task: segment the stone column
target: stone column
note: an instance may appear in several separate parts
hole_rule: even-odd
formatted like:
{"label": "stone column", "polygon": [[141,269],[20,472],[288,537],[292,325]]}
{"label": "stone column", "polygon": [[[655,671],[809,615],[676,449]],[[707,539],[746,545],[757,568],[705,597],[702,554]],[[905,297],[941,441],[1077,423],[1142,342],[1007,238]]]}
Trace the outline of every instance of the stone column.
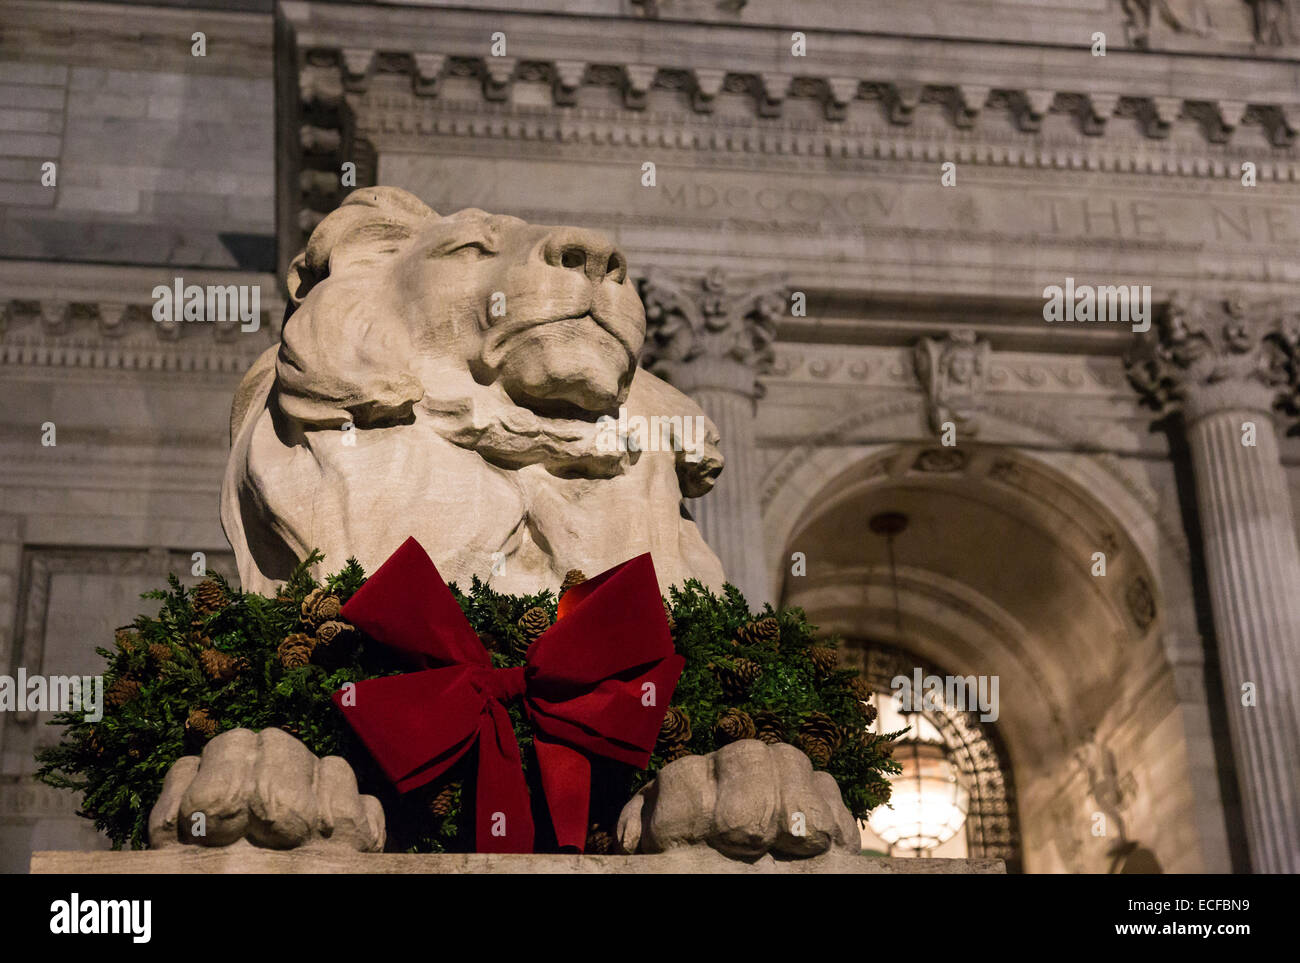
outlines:
{"label": "stone column", "polygon": [[776,322],[788,306],[784,276],[769,275],[737,277],[715,268],[703,275],[651,269],[642,283],[648,326],[644,366],[695,400],[718,428],[725,466],[713,491],[689,506],[706,542],[720,557],[728,580],[740,588],[754,608],[769,600],[767,562],[764,557],[755,426],[757,403],[763,392],[759,377],[770,369]]}
{"label": "stone column", "polygon": [[[1128,360],[1130,376],[1136,386],[1161,407],[1180,411],[1193,461],[1199,519],[1232,740],[1253,868],[1257,872],[1300,873],[1300,561],[1293,510],[1279,453],[1273,410],[1280,401],[1295,399],[1300,380],[1300,330],[1281,305],[1174,298],[1157,332],[1152,332]],[[1256,705],[1243,706],[1243,686],[1253,683]]]}

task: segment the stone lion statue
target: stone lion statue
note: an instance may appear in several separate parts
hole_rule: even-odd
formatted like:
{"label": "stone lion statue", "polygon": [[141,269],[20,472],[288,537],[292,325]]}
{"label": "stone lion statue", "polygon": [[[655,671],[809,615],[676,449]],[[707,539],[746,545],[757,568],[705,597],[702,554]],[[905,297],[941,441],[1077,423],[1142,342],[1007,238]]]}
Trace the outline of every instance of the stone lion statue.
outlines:
{"label": "stone lion statue", "polygon": [[[281,342],[257,360],[238,387],[231,418],[232,449],[222,489],[222,519],[245,590],[269,593],[314,548],[333,571],[352,555],[371,573],[409,536],[416,536],[448,581],[479,576],[500,592],[530,593],[557,586],[572,567],[592,574],[650,550],[663,589],[693,577],[716,590],[725,581],[721,565],[684,508],[682,499],[706,494],[723,468],[716,429],[690,399],[636,364],[645,336],[645,315],[622,253],[602,234],[573,227],[546,227],[472,208],[442,217],[406,190],[382,187],[356,191],[318,225],[288,271],[289,307]],[[669,426],[648,445],[609,444],[610,426],[620,413]],[[683,441],[673,428],[688,421],[700,429]]]}
{"label": "stone lion statue", "polygon": [[[663,588],[691,577],[721,589],[724,571],[681,503],[709,491],[722,467],[716,429],[691,400],[637,365],[645,333],[645,315],[622,253],[602,234],[571,227],[545,227],[472,209],[441,217],[405,190],[374,188],[355,192],[317,227],[289,272],[290,309],[281,343],[256,361],[237,391],[231,419],[232,450],[222,490],[222,516],[245,590],[269,593],[315,547],[335,569],[352,555],[371,573],[407,538],[415,535],[446,579],[464,582],[476,574],[502,593],[530,593],[557,586],[571,567],[594,574],[649,550]],[[341,757],[316,758],[297,738],[281,731],[236,729],[216,736],[201,753],[173,764],[149,821],[154,846],[383,849],[385,821],[378,799],[360,794],[355,775]],[[783,754],[751,740],[695,761],[678,761],[630,803],[619,832],[627,851],[652,853],[694,845],[749,858],[770,852],[789,857],[857,849],[857,835],[832,781],[792,746]],[[607,442],[618,414],[669,426],[631,445]]]}

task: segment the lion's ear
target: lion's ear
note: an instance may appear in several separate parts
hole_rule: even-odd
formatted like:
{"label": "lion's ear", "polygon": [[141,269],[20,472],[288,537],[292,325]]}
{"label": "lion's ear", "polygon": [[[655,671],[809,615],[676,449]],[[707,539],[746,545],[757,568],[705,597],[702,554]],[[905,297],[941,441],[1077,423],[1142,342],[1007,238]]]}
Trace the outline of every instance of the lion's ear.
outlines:
{"label": "lion's ear", "polygon": [[300,306],[303,300],[314,285],[317,279],[309,275],[306,262],[306,251],[299,253],[291,262],[288,268],[286,279],[288,295],[290,301],[294,307]]}
{"label": "lion's ear", "polygon": [[311,233],[305,250],[293,259],[287,271],[286,282],[289,299],[296,308],[316,285],[345,266],[393,253],[400,242],[412,237],[425,222],[438,219],[439,215],[413,194],[399,188],[376,187],[357,190],[348,195],[338,208],[322,219]]}

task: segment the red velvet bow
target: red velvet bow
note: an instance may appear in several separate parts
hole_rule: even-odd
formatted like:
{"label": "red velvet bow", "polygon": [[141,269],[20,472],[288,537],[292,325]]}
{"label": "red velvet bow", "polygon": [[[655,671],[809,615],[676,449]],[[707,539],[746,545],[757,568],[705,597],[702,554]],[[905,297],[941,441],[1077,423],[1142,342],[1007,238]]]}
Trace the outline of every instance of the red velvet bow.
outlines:
{"label": "red velvet bow", "polygon": [[534,744],[543,791],[559,845],[582,851],[586,839],[591,777],[588,753],[646,767],[685,660],[674,652],[650,555],[640,555],[566,591],[559,604],[559,620],[529,647],[524,667],[497,669],[432,562],[415,538],[409,538],[364,584],[342,609],[342,617],[374,638],[435,668],[360,682],[333,695],[335,703],[398,790],[405,793],[438,777],[477,744],[476,843],[479,852],[533,852],[534,830],[519,751],[505,701],[519,696],[536,732]]}

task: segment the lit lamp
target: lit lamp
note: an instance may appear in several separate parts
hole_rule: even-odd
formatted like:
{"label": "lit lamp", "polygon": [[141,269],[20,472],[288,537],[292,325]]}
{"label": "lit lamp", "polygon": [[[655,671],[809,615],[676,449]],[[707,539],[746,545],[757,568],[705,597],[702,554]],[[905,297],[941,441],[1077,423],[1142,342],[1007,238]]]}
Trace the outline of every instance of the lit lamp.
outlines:
{"label": "lit lamp", "polygon": [[952,838],[964,825],[969,805],[969,793],[961,783],[943,744],[918,740],[903,741],[895,751],[894,758],[902,765],[902,772],[891,779],[892,791],[890,805],[877,807],[870,815],[868,824],[874,833],[891,846],[914,851],[919,857]]}
{"label": "lit lamp", "polygon": [[[877,732],[884,733],[911,727],[892,755],[903,770],[891,778],[891,805],[877,807],[869,816],[868,825],[875,834],[890,846],[913,851],[920,857],[952,838],[963,827],[969,808],[969,791],[962,785],[938,728],[919,711],[901,712],[899,699],[880,695],[878,699]],[[901,609],[899,605],[893,547],[893,539],[907,527],[907,516],[896,512],[885,512],[873,517],[868,524],[874,533],[886,537],[895,596],[895,614],[901,636]]]}

